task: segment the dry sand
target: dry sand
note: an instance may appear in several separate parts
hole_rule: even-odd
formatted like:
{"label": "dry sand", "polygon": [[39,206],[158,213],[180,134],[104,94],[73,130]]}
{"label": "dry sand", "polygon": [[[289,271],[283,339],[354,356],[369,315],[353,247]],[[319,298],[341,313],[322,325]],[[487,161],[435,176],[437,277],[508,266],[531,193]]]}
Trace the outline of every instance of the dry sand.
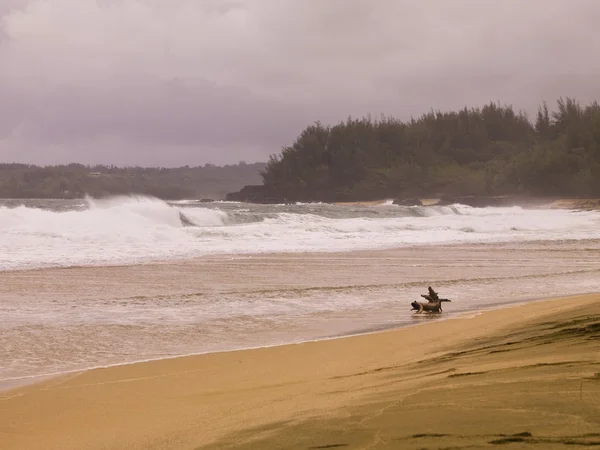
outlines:
{"label": "dry sand", "polygon": [[3,450],[47,449],[313,449],[326,448],[355,449],[482,448],[510,442],[510,449],[531,447],[547,449],[600,444],[600,294],[542,301],[483,313],[474,317],[440,321],[421,316],[422,326],[328,341],[172,359],[94,370],[58,378],[3,393],[0,402],[0,445]]}

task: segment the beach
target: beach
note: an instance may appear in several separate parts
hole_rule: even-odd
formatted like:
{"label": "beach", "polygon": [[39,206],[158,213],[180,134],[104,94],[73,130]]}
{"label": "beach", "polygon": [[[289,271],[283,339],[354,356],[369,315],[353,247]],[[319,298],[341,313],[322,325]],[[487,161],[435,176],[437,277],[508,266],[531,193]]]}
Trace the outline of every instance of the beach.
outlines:
{"label": "beach", "polygon": [[[598,212],[566,209],[474,208],[463,205],[408,207],[386,204],[369,205],[201,203],[193,200],[173,202],[133,196],[93,200],[42,200],[0,206],[0,408],[1,449],[244,448],[436,448],[486,445],[502,439],[553,446],[556,439],[589,445],[594,443],[598,366],[597,322],[600,285],[600,216]],[[441,315],[414,314],[409,303],[420,299],[430,285],[448,300]]]}
{"label": "beach", "polygon": [[49,268],[0,272],[0,367],[0,389],[35,381],[41,377],[97,367],[178,356],[318,340],[414,325],[423,319],[410,312],[410,302],[421,299],[430,284],[444,297],[454,300],[444,307],[444,317],[449,318],[536,299],[600,291],[600,241],[578,241],[443,245],[349,252],[218,255],[174,262],[158,262],[122,266]]}
{"label": "beach", "polygon": [[600,449],[600,110],[595,54],[600,38],[595,28],[600,2],[432,2],[185,0],[0,0],[0,171],[0,450],[347,450]]}
{"label": "beach", "polygon": [[87,371],[56,377],[33,385],[4,392],[0,404],[0,431],[4,449],[177,449],[416,448],[478,448],[513,441],[518,449],[532,443],[542,443],[544,448],[562,448],[565,444],[598,445],[600,425],[600,295],[594,294],[527,303],[456,319],[430,321],[413,327],[324,341],[177,358]]}

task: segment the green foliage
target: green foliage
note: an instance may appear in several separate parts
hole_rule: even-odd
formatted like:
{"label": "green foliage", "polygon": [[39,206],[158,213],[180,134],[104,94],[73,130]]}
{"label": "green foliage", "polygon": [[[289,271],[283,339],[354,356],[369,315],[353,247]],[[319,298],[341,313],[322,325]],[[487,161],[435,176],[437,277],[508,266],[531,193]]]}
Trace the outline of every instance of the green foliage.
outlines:
{"label": "green foliage", "polygon": [[512,107],[491,103],[482,107],[451,112],[432,111],[406,123],[387,116],[375,121],[370,117],[359,119],[349,119],[334,126],[325,126],[317,122],[307,127],[290,147],[285,147],[279,155],[272,155],[261,175],[265,185],[280,192],[289,200],[317,200],[324,201],[372,199],[385,196],[453,194],[458,195],[492,195],[511,194],[600,196],[600,108],[597,101],[583,108],[575,99],[561,99],[557,103],[557,110],[551,112],[545,102],[538,110],[535,123],[531,123],[524,113],[514,111]]}
{"label": "green foliage", "polygon": [[203,198],[223,199],[226,193],[239,189],[246,184],[256,184],[260,182],[260,170],[264,169],[265,163],[248,164],[242,162],[236,165],[228,165],[221,167],[208,164],[202,167],[156,168],[101,166],[86,166],[79,164],[74,164],[42,167],[23,164],[0,164],[0,197],[7,198],[80,198],[87,194],[95,197],[124,194],[144,194],[171,200],[187,198]]}

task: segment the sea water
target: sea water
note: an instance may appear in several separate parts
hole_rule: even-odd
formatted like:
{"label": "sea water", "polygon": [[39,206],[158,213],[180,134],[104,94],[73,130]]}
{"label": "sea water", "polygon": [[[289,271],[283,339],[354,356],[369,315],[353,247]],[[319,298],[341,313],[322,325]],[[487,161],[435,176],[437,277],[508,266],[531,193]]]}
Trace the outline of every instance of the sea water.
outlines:
{"label": "sea water", "polygon": [[420,323],[410,310],[410,301],[418,300],[430,284],[453,302],[445,304],[442,318],[531,299],[600,290],[600,212],[510,208],[473,208],[463,205],[415,207],[395,206],[389,202],[376,206],[349,206],[325,204],[263,205],[219,202],[206,204],[193,200],[169,202],[147,197],[129,196],[103,199],[65,200],[0,200],[0,349],[0,383],[5,385],[41,375],[156,358],[312,340]]}

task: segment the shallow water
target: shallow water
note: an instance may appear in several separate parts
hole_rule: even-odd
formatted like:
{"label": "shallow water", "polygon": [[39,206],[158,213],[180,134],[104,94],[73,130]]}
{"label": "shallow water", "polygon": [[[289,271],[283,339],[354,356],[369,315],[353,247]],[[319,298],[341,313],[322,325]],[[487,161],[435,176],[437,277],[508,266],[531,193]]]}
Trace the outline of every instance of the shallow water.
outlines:
{"label": "shallow water", "polygon": [[414,315],[410,310],[410,302],[416,299],[431,285],[444,297],[452,299],[451,303],[444,304],[444,313],[434,320],[530,299],[600,291],[600,240],[580,240],[408,247],[399,249],[344,252],[206,256],[194,259],[126,266],[57,268],[0,272],[0,384],[6,386],[38,376],[92,367],[189,354],[305,341],[421,323],[431,317]]}

